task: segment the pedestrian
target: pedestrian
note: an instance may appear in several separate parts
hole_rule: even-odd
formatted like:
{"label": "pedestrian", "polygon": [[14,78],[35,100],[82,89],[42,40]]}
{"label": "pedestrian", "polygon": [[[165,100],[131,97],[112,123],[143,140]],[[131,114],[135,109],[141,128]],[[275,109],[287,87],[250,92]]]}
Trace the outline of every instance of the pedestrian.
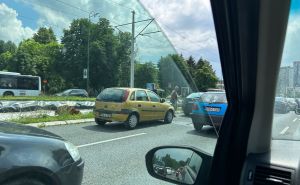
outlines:
{"label": "pedestrian", "polygon": [[175,86],[175,87],[171,94],[171,100],[170,101],[176,112],[177,108],[177,103],[179,95],[178,94],[179,87],[177,86]]}

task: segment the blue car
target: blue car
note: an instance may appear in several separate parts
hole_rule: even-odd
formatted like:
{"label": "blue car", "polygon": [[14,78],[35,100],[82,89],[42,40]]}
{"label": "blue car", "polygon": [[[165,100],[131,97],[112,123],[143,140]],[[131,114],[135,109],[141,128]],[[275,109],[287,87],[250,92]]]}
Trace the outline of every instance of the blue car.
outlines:
{"label": "blue car", "polygon": [[200,99],[194,102],[192,111],[191,116],[194,127],[197,131],[201,131],[201,130],[204,125],[208,125],[218,127],[220,127],[225,113],[227,108],[227,101],[225,92],[205,92],[200,98]]}

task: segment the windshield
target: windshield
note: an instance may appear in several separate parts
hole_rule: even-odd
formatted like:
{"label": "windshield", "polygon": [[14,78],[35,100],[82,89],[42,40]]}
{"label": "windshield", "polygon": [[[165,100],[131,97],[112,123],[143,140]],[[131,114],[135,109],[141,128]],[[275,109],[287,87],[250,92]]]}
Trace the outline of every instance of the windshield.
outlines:
{"label": "windshield", "polygon": [[300,39],[299,32],[300,34],[300,9],[299,0],[291,0],[291,6],[285,41],[281,64],[277,82],[276,96],[275,101],[274,107],[273,128],[272,133],[274,139],[300,140],[300,134],[299,129],[300,121],[299,117],[300,113],[300,100],[299,102],[300,94],[300,56],[298,51]]}
{"label": "windshield", "polygon": [[[32,86],[32,80],[23,80],[19,88],[11,88],[18,85],[18,78],[0,78],[0,120],[33,126],[60,136],[76,146],[70,146],[67,142],[66,147],[57,149],[45,141],[39,150],[41,139],[34,143],[35,149],[19,148],[33,154],[33,150],[44,151],[44,148],[50,148],[54,151],[52,156],[40,154],[41,161],[56,161],[60,164],[69,165],[70,161],[77,160],[76,147],[84,163],[82,185],[102,184],[128,185],[155,184],[168,184],[150,177],[145,167],[145,154],[154,147],[162,145],[189,145],[211,154],[214,153],[220,127],[227,108],[227,103],[211,5],[209,0],[41,0],[0,0],[0,75],[29,77],[33,76],[35,80]],[[185,154],[180,154],[171,157],[164,153],[164,158],[158,158],[158,172],[175,178],[178,173],[187,167]],[[55,169],[51,167],[46,169],[52,169],[62,178],[75,180],[81,176],[76,174],[69,177],[60,169]],[[10,145],[4,142],[0,132],[0,153],[3,146],[7,156],[19,156],[5,147]],[[21,155],[32,167],[40,164],[32,164],[27,160],[35,158]],[[17,160],[6,160],[13,166],[20,166]],[[189,171],[198,170],[191,162]],[[22,141],[27,142],[23,135],[17,137]],[[204,96],[202,100],[206,105],[198,101],[200,96]],[[185,97],[196,99],[190,101]],[[64,161],[67,157],[73,160]],[[196,158],[191,161],[200,162]],[[176,168],[169,169],[174,164]]]}

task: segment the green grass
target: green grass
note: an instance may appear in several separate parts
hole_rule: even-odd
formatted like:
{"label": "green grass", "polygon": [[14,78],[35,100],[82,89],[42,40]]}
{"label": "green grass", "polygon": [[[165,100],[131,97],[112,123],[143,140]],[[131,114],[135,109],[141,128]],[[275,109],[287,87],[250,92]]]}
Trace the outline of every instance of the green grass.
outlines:
{"label": "green grass", "polygon": [[21,117],[17,119],[12,119],[7,121],[18,123],[24,124],[35,123],[44,122],[59,121],[74,120],[81,119],[85,119],[94,118],[94,116],[92,112],[85,114],[78,114],[74,115],[68,114],[64,114],[56,116],[51,116],[43,114],[44,115],[40,115],[37,117]]}
{"label": "green grass", "polygon": [[58,96],[0,96],[0,100],[20,101],[95,101],[95,98],[75,97],[71,97],[73,96],[68,97]]}

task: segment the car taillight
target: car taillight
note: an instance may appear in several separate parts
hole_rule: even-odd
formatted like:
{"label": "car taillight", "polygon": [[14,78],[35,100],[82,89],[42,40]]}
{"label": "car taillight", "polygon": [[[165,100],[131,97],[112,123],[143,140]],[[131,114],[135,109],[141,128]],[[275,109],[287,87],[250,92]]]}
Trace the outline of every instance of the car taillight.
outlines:
{"label": "car taillight", "polygon": [[123,101],[123,102],[127,100],[129,94],[129,90],[125,90],[122,101]]}
{"label": "car taillight", "polygon": [[195,110],[199,110],[199,108],[197,104],[193,104],[193,108],[191,109]]}

